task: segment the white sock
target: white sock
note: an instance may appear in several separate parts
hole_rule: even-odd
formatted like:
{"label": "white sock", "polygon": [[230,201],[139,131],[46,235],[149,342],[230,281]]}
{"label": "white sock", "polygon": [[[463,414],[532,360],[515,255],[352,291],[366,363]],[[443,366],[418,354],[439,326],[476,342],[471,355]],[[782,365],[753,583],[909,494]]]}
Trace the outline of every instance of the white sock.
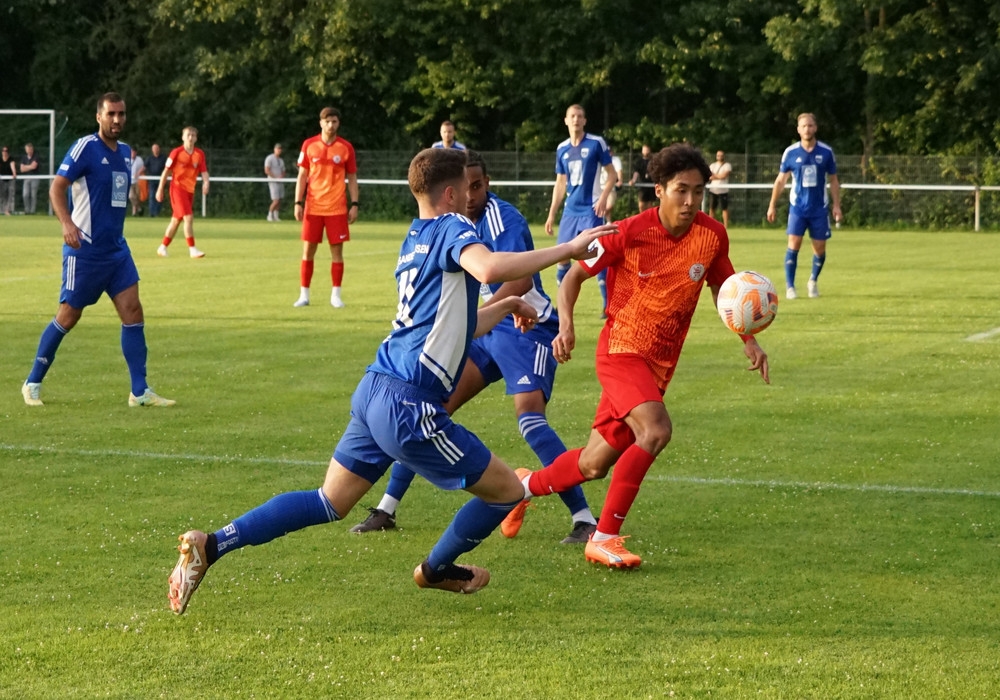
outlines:
{"label": "white sock", "polygon": [[614,535],[603,533],[598,530],[592,535],[592,541],[597,542],[607,541],[618,537],[621,535]]}
{"label": "white sock", "polygon": [[531,475],[529,474],[523,478],[521,482],[523,486],[524,492],[524,499],[531,499],[533,496],[532,492],[530,491],[528,483]]}
{"label": "white sock", "polygon": [[399,500],[392,497],[387,494],[385,494],[382,498],[377,508],[389,514],[394,514],[399,502]]}
{"label": "white sock", "polygon": [[300,287],[300,299],[308,301],[310,298],[310,287]]}
{"label": "white sock", "polygon": [[597,521],[588,507],[572,514],[572,523],[583,522],[596,525]]}

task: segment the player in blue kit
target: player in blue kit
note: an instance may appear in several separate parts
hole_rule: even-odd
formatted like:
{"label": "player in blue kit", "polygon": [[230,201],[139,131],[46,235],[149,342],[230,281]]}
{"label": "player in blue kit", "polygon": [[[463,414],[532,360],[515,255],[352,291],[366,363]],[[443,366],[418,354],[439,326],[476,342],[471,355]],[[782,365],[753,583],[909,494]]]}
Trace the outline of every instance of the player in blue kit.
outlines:
{"label": "player in blue kit", "polygon": [[[608,208],[608,200],[618,180],[609,149],[603,138],[586,132],[586,115],[582,106],[574,104],[567,109],[564,120],[570,136],[557,147],[555,168],[556,180],[545,228],[547,234],[552,236],[556,213],[565,198],[565,204],[559,226],[558,242],[568,241],[582,231],[602,224]],[[557,268],[557,284],[561,281],[570,267],[569,261],[562,261]],[[607,295],[604,275],[598,277],[603,301],[602,309],[606,307]],[[604,188],[600,184],[600,172],[603,168],[607,175]]]}
{"label": "player in blue kit", "polygon": [[[510,296],[520,296],[534,308],[538,320],[534,328],[525,334],[516,328],[513,317],[507,316],[491,331],[473,340],[469,356],[456,389],[443,406],[451,414],[495,381],[505,380],[507,394],[512,395],[520,433],[545,467],[567,448],[548,422],[544,411],[551,394],[557,365],[550,346],[558,333],[559,321],[550,299],[544,292],[539,273],[514,281],[481,285],[480,294],[487,306]],[[517,252],[533,250],[534,246],[527,222],[516,208],[489,191],[489,177],[486,164],[480,153],[469,151],[466,169],[468,180],[467,213],[481,239],[494,251]],[[414,471],[397,462],[392,467],[389,483],[377,508],[369,509],[369,516],[350,531],[360,533],[395,528],[396,508],[414,479]],[[562,544],[585,543],[597,524],[580,486],[560,494],[572,516],[573,528]],[[520,506],[519,517],[508,518],[500,527],[505,537],[515,537],[523,521],[524,507]]]}
{"label": "player in blue kit", "polygon": [[456,149],[425,149],[413,157],[407,178],[420,210],[402,243],[395,272],[399,297],[396,319],[351,399],[351,418],[333,454],[323,485],[318,489],[280,494],[211,534],[195,530],[180,535],[180,556],[169,578],[168,600],[172,611],[181,614],[210,566],[227,553],[247,545],[258,545],[303,528],[342,519],[395,461],[400,461],[443,490],[465,489],[475,496],[460,509],[427,558],[413,572],[417,586],[471,594],[489,583],[488,570],[454,562],[488,536],[523,498],[523,489],[514,472],[473,434],[451,420],[443,404],[457,387],[474,335],[483,335],[512,312],[518,327],[529,329],[535,322],[535,310],[517,295],[477,309],[479,285],[523,278],[564,259],[589,257],[588,247],[599,237],[616,231],[610,224],[584,232],[573,241],[551,248],[520,253],[494,253],[481,242],[471,221],[459,213],[467,208],[466,153]]}
{"label": "player in blue kit", "polygon": [[831,236],[826,184],[829,178],[833,217],[837,223],[841,221],[840,189],[834,153],[828,145],[816,139],[817,124],[813,113],[803,113],[798,116],[796,128],[801,140],[784,151],[767,212],[767,220],[771,223],[775,222],[777,201],[790,175],[792,182],[787,230],[788,242],[785,259],[786,295],[787,299],[797,299],[795,280],[798,256],[805,231],[809,230],[813,251],[812,272],[807,286],[809,298],[819,297],[818,278],[826,259],[826,242]]}
{"label": "player in blue kit", "polygon": [[64,239],[62,285],[56,316],[42,333],[34,364],[22,389],[23,399],[28,406],[43,406],[40,396],[41,383],[51,366],[62,340],[80,319],[84,308],[96,303],[105,292],[110,297],[122,322],[121,345],[131,379],[128,406],[169,406],[175,403],[154,393],[146,382],[147,345],[145,341],[143,312],[138,293],[139,275],[123,233],[131,175],[131,148],[118,140],[127,118],[125,103],[119,94],[111,92],[103,95],[97,105],[98,131],[75,142],[63,160],[50,188],[49,197],[52,208],[61,225]]}

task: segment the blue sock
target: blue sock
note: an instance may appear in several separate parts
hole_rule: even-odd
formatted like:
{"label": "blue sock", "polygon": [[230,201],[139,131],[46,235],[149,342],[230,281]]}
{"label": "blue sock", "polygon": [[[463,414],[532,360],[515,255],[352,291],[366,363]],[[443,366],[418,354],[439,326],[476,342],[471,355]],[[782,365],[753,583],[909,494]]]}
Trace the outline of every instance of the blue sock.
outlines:
{"label": "blue sock", "polygon": [[449,565],[453,564],[460,555],[471,550],[497,528],[509,512],[520,503],[520,500],[503,504],[490,504],[475,496],[459,510],[427,558],[427,563],[433,571],[442,571]]}
{"label": "blue sock", "polygon": [[557,286],[559,286],[566,274],[570,268],[570,264],[558,263],[556,270],[556,276]]}
{"label": "blue sock", "polygon": [[798,250],[786,249],[785,266],[786,286],[792,289],[795,285],[795,279],[797,267]]}
{"label": "blue sock", "polygon": [[135,396],[142,396],[147,387],[146,380],[146,371],[147,349],[144,333],[144,323],[140,323],[128,325],[122,323],[121,338],[121,346],[129,371],[131,383],[131,393]]}
{"label": "blue sock", "polygon": [[53,319],[43,331],[41,335],[34,363],[26,381],[30,383],[41,383],[54,360],[56,352],[68,332]]}
{"label": "blue sock", "polygon": [[389,482],[386,489],[386,494],[400,502],[410,486],[415,476],[415,472],[406,467],[399,462],[394,462],[391,470]]}
{"label": "blue sock", "polygon": [[607,270],[603,269],[597,274],[598,284],[602,299],[602,315],[606,313],[607,303],[607,288],[606,284]]}
{"label": "blue sock", "polygon": [[819,256],[814,254],[813,258],[811,279],[817,280],[826,260],[825,252],[823,255]]}
{"label": "blue sock", "polygon": [[247,545],[260,545],[292,532],[314,525],[332,522],[340,518],[320,489],[285,493],[276,496],[264,504],[238,517],[231,523],[215,533],[217,551],[216,558]]}
{"label": "blue sock", "polygon": [[[543,467],[548,466],[560,455],[566,451],[565,445],[548,423],[545,415],[538,413],[523,413],[518,418],[519,429],[524,439],[535,453]],[[581,486],[577,485],[569,490],[558,494],[572,514],[580,511],[589,507]]]}

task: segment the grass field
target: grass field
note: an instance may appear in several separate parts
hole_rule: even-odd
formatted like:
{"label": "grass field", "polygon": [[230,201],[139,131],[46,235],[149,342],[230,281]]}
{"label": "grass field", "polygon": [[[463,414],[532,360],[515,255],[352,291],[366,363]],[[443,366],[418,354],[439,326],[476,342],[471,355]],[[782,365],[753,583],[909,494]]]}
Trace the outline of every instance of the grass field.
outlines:
{"label": "grass field", "polygon": [[[52,218],[0,216],[0,478],[0,697],[559,698],[992,698],[1000,680],[1000,399],[1000,281],[1000,235],[837,231],[821,283],[822,299],[781,300],[778,319],[760,338],[771,359],[771,387],[746,370],[739,343],[719,322],[706,292],[666,402],[675,426],[673,441],[651,470],[624,530],[645,562],[637,572],[610,572],[585,563],[582,548],[558,544],[571,525],[559,499],[538,499],[516,540],[493,536],[464,559],[492,570],[491,586],[471,597],[418,590],[410,576],[466,495],[440,492],[418,479],[399,512],[400,530],[359,536],[346,532],[364,513],[231,554],[211,570],[184,617],[174,616],[166,606],[166,578],[175,561],[176,535],[189,528],[215,529],[279,492],[317,487],[347,417],[349,396],[396,313],[392,270],[404,225],[356,225],[348,251],[343,310],[328,307],[325,264],[317,265],[313,306],[295,310],[300,246],[295,223],[197,221],[198,244],[208,257],[192,262],[179,241],[168,260],[154,256],[164,222],[129,221],[126,230],[142,277],[151,385],[179,403],[172,409],[127,409],[128,377],[119,348],[119,323],[107,299],[92,307],[64,343],[43,388],[43,408],[26,408],[19,394],[43,328],[55,311],[60,277],[60,234]],[[548,415],[567,445],[584,443],[598,395],[591,354],[600,325],[595,287],[580,300],[578,353],[560,372]],[[497,387],[462,409],[458,416],[511,464],[536,466],[518,433],[510,402]],[[733,230],[733,264],[766,273],[783,289],[781,230]],[[596,513],[603,502],[604,482],[584,487]],[[383,489],[379,483],[362,505],[376,505]]]}

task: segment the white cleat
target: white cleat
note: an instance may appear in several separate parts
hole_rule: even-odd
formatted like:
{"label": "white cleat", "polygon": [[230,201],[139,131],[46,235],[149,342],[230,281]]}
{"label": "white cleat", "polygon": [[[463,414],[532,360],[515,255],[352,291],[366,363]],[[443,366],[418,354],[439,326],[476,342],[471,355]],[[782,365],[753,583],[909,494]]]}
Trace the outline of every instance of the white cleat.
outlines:
{"label": "white cleat", "polygon": [[138,397],[130,393],[128,401],[129,407],[149,406],[166,407],[175,405],[176,401],[159,396],[148,387],[147,387],[143,394]]}
{"label": "white cleat", "polygon": [[22,387],[22,394],[25,404],[29,406],[40,406],[44,405],[40,398],[40,393],[41,383],[31,383],[25,382]]}
{"label": "white cleat", "polygon": [[203,258],[206,254],[192,245],[189,249],[191,259],[192,258]]}
{"label": "white cleat", "polygon": [[793,300],[798,298],[797,293],[794,287],[789,287],[786,292],[786,299]]}
{"label": "white cleat", "polygon": [[157,255],[160,257],[168,257],[168,253],[166,245],[161,244],[157,250]]}
{"label": "white cleat", "polygon": [[330,302],[332,307],[337,308],[343,308],[345,305],[340,296],[338,291],[331,294],[331,298]]}
{"label": "white cleat", "polygon": [[817,298],[821,295],[818,290],[818,284],[816,280],[810,279],[807,284],[808,294],[809,298]]}
{"label": "white cleat", "polygon": [[192,596],[200,584],[208,567],[206,549],[207,535],[199,531],[189,531],[178,537],[180,544],[178,548],[180,555],[176,564],[168,579],[168,600],[170,608],[176,614],[183,614]]}
{"label": "white cleat", "polygon": [[310,300],[307,298],[300,298],[295,302],[293,303],[293,307],[304,307],[310,305]]}

